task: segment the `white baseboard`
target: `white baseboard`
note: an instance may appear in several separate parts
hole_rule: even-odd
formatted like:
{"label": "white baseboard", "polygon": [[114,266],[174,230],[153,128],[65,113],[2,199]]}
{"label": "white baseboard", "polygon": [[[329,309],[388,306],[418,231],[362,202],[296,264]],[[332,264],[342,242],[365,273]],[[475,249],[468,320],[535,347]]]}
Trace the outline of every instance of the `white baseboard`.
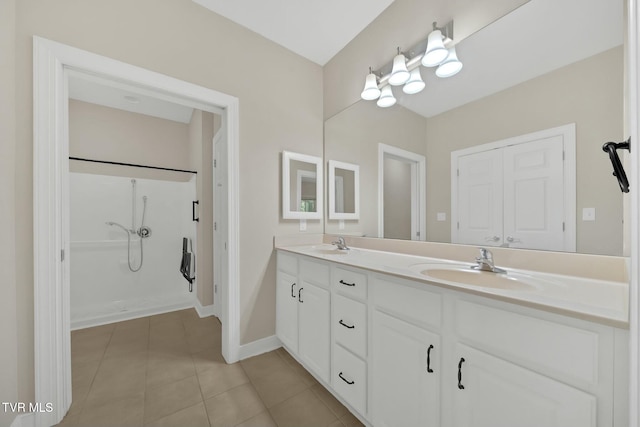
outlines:
{"label": "white baseboard", "polygon": [[177,303],[160,305],[152,307],[146,307],[133,309],[125,312],[117,312],[86,319],[76,320],[71,322],[71,331],[81,329],[134,319],[142,317],[166,313],[173,311],[185,309],[193,307],[194,303],[188,299]]}
{"label": "white baseboard", "polygon": [[25,414],[20,414],[16,416],[16,417],[10,426],[11,427],[35,427],[35,417],[34,413],[23,413]]}
{"label": "white baseboard", "polygon": [[263,338],[244,345],[240,345],[239,350],[239,359],[241,360],[268,352],[276,349],[282,347],[282,342],[274,335],[269,337]]}
{"label": "white baseboard", "polygon": [[214,316],[218,317],[218,316],[215,310],[215,305],[211,305],[203,306],[200,302],[198,298],[196,296],[195,301],[194,308],[195,308],[200,318],[212,316]]}

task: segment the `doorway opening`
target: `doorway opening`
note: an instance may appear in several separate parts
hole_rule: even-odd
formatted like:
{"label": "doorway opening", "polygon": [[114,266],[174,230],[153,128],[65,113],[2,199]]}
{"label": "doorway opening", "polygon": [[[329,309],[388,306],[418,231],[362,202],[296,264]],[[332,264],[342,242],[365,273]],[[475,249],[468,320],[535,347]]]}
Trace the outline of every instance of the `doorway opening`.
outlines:
{"label": "doorway opening", "polygon": [[[426,158],[418,154],[392,146],[380,143],[378,151],[378,237],[385,238],[411,240],[426,240]],[[406,189],[400,192],[399,189]]]}
{"label": "doorway opening", "polygon": [[239,103],[237,98],[219,92],[42,38],[34,37],[34,277],[35,401],[52,402],[53,412],[35,414],[35,425],[40,426],[58,424],[71,405],[70,300],[70,266],[69,259],[70,239],[69,174],[69,135],[68,122],[69,100],[69,72],[96,76],[116,86],[120,84],[136,88],[138,93],[200,110],[221,113],[225,139],[225,157],[226,187],[224,205],[226,255],[222,258],[225,267],[220,269],[228,277],[219,279],[220,318],[222,323],[222,353],[227,362],[237,362],[239,353],[238,269],[238,155]]}

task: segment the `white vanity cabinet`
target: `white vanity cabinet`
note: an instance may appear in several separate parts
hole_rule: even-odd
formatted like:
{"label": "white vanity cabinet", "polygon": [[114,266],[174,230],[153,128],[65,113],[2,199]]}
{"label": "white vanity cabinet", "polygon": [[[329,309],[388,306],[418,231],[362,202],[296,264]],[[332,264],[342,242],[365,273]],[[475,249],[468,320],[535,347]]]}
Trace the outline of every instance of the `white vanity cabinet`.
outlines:
{"label": "white vanity cabinet", "polygon": [[329,390],[369,425],[380,427],[424,426],[487,427],[622,427],[627,424],[625,375],[628,334],[626,330],[454,289],[330,262],[316,262],[310,257],[278,252],[277,333],[282,342],[318,377]]}
{"label": "white vanity cabinet", "polygon": [[330,377],[330,305],[329,282],[329,264],[322,262],[313,261],[304,257],[299,257],[278,251],[278,261],[276,299],[276,334],[288,350],[294,354],[318,377],[328,382]]}

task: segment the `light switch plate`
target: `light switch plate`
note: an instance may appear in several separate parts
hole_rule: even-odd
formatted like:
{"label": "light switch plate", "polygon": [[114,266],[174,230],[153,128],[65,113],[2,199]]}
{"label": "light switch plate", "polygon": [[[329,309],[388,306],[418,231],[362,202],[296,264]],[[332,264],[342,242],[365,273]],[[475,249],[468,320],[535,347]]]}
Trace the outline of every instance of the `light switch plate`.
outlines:
{"label": "light switch plate", "polygon": [[438,212],[437,215],[437,221],[446,221],[446,213],[444,212]]}
{"label": "light switch plate", "polygon": [[583,208],[583,212],[582,217],[583,221],[595,221],[596,217],[596,212],[595,208]]}
{"label": "light switch plate", "polygon": [[307,224],[306,219],[300,219],[300,226],[299,230],[302,231],[306,231],[307,229]]}

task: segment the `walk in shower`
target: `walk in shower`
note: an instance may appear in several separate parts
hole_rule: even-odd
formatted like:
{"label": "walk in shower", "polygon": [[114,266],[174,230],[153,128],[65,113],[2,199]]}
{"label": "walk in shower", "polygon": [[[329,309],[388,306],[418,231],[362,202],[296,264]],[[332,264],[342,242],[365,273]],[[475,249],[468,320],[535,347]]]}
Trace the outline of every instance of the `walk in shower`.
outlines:
{"label": "walk in shower", "polygon": [[71,249],[71,324],[73,329],[193,306],[194,294],[189,292],[189,284],[180,273],[183,237],[194,238],[195,230],[191,209],[196,192],[195,177],[185,182],[79,173],[71,172],[70,177]]}

